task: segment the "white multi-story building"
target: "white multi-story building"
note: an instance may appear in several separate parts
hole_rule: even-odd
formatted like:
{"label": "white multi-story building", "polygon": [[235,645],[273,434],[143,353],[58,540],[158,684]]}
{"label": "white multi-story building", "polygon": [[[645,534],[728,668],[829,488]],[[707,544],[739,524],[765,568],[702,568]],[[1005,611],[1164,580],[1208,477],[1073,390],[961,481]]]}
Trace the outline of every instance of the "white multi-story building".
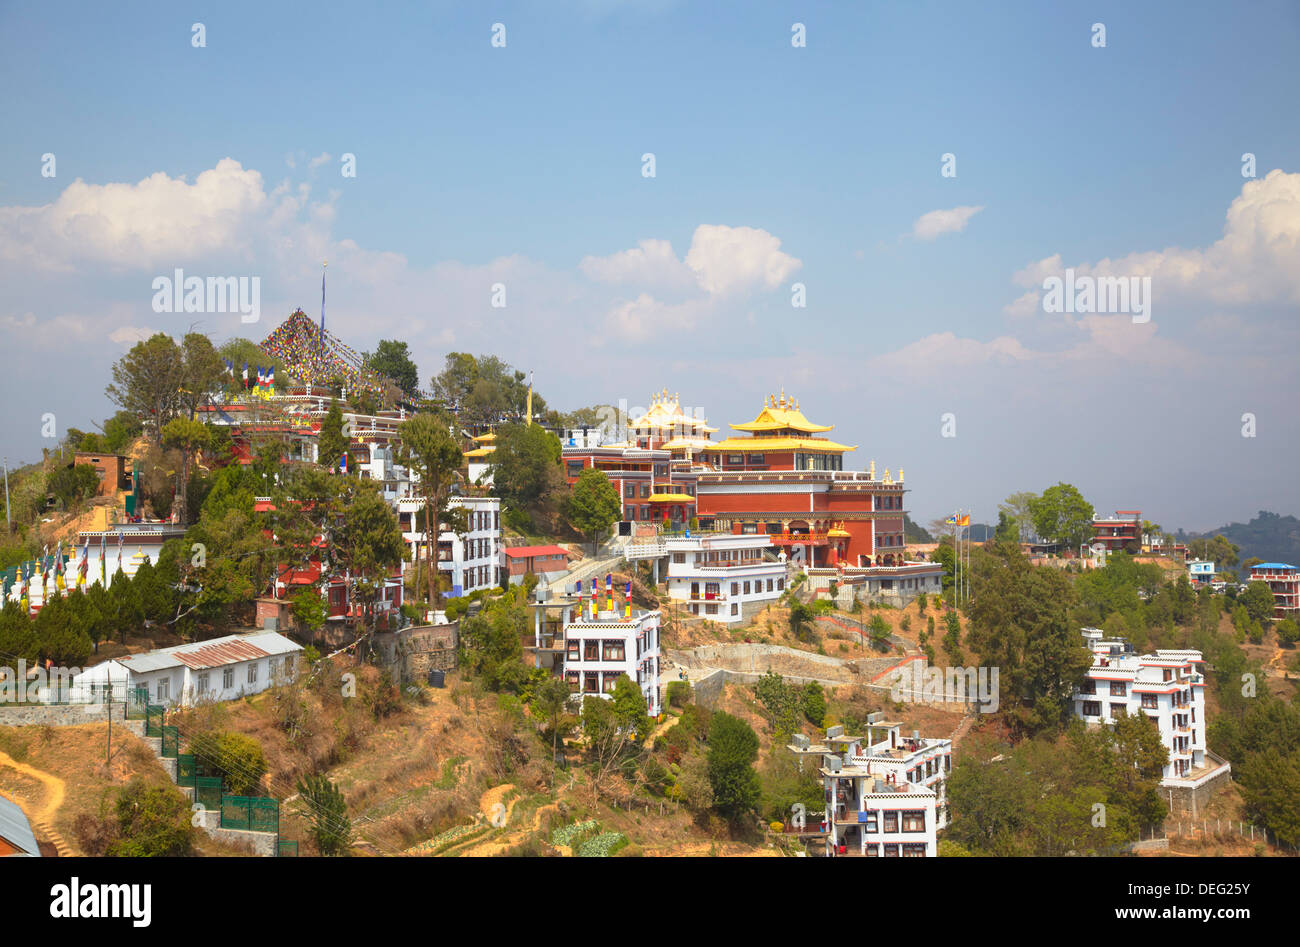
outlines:
{"label": "white multi-story building", "polygon": [[882,712],[869,715],[864,736],[846,736],[840,726],[829,728],[826,745],[814,745],[799,735],[789,747],[796,755],[820,758],[827,807],[821,822],[832,854],[879,856],[936,856],[937,831],[948,826],[946,783],[952,764],[950,739],[922,738],[917,730],[909,737],[901,735],[901,722],[885,720]]}
{"label": "white multi-story building", "polygon": [[617,679],[624,674],[637,684],[645,697],[649,715],[658,717],[663,707],[660,683],[660,636],[661,612],[636,610],[628,617],[621,611],[599,611],[593,620],[589,612],[580,608],[564,628],[565,651],[564,674],[571,691],[579,699],[588,695],[611,697]]}
{"label": "white multi-story building", "polygon": [[667,558],[667,585],[669,598],[685,605],[692,614],[728,623],[746,621],[768,604],[776,600],[785,590],[787,568],[786,563],[765,558],[764,553],[771,549],[769,538],[762,534],[707,533],[702,535],[665,537],[661,542]]}
{"label": "white multi-story building", "polygon": [[[459,496],[448,499],[448,507],[467,509],[469,530],[462,536],[452,532],[441,523],[437,546],[438,569],[449,576],[452,596],[462,596],[477,590],[500,585],[500,498],[481,496]],[[424,508],[423,497],[407,497],[396,502],[404,540],[412,549],[412,562],[416,555],[425,556],[425,532],[417,530],[417,516]]]}
{"label": "white multi-story building", "polygon": [[1123,639],[1106,639],[1101,629],[1085,628],[1081,631],[1094,660],[1079,690],[1073,697],[1075,713],[1088,724],[1112,724],[1118,716],[1141,713],[1153,720],[1169,753],[1169,762],[1164,769],[1162,785],[1195,777],[1196,771],[1216,768],[1216,762],[1206,758],[1206,719],[1204,677],[1199,667],[1203,660],[1201,651],[1160,649],[1153,654],[1135,655],[1132,645]]}

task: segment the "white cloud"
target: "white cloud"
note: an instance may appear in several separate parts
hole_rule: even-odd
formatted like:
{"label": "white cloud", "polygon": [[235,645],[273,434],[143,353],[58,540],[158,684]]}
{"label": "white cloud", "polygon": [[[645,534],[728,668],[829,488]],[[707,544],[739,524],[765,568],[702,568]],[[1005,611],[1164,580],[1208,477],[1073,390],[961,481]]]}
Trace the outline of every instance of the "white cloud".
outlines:
{"label": "white cloud", "polygon": [[147,328],[126,325],[113,330],[108,337],[110,341],[128,347],[140,341],[147,340],[155,333]]}
{"label": "white cloud", "polygon": [[959,232],[964,230],[968,222],[974,215],[983,210],[984,206],[960,206],[946,210],[936,210],[924,214],[915,221],[912,233],[915,238],[921,240],[933,240],[946,233]]}
{"label": "white cloud", "polygon": [[38,207],[0,207],[0,259],[39,269],[69,270],[82,262],[100,262],[118,266],[169,265],[183,258],[234,246],[243,241],[251,220],[263,210],[268,201],[259,172],[243,169],[239,162],[226,158],[191,182],[159,172],[135,184],[89,185],[79,178],[66,188],[54,203]]}
{"label": "white cloud", "polygon": [[579,263],[579,269],[589,278],[599,282],[618,283],[635,283],[642,286],[679,289],[695,285],[695,274],[676,255],[669,241],[654,239],[639,240],[637,248],[621,251],[606,257],[587,256]]}
{"label": "white cloud", "polygon": [[691,248],[684,261],[695,273],[700,286],[706,293],[724,295],[758,288],[774,289],[802,266],[802,262],[780,250],[780,240],[765,230],[747,227],[731,227],[723,225],[700,225],[695,231]]}
{"label": "white cloud", "polygon": [[313,158],[308,162],[309,168],[314,169],[319,167],[330,161],[332,156],[327,152],[322,152],[321,154]]}

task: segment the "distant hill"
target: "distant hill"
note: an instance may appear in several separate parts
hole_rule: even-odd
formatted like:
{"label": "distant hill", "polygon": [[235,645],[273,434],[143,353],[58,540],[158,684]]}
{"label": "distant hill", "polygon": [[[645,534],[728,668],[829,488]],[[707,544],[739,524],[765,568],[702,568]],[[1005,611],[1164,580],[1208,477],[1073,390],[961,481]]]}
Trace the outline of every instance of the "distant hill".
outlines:
{"label": "distant hill", "polygon": [[1246,524],[1236,523],[1202,533],[1186,534],[1180,529],[1176,540],[1183,542],[1189,539],[1221,535],[1241,548],[1240,556],[1241,562],[1254,556],[1269,562],[1278,561],[1293,564],[1300,564],[1300,519],[1293,515],[1284,516],[1261,510],[1256,517]]}
{"label": "distant hill", "polygon": [[931,534],[924,528],[916,524],[911,520],[909,515],[904,513],[904,531],[905,541],[910,544],[914,543],[929,544],[935,542]]}

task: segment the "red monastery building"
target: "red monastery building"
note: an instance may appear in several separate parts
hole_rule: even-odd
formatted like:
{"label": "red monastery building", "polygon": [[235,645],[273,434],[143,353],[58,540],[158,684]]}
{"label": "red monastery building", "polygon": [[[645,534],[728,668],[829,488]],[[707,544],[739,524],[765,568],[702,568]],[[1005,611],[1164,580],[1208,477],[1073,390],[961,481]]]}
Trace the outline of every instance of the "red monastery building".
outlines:
{"label": "red monastery building", "polygon": [[702,455],[712,471],[698,474],[698,512],[701,528],[770,536],[773,545],[790,549],[801,548],[810,567],[846,565],[860,568],[901,565],[906,561],[903,520],[903,470],[895,482],[887,468],[883,478],[877,479],[873,461],[868,472],[844,471],[843,455],[856,448],[817,436],[834,428],[811,422],[785,393],[768,398],[754,421],[731,426],[749,436],[733,436],[709,445]]}

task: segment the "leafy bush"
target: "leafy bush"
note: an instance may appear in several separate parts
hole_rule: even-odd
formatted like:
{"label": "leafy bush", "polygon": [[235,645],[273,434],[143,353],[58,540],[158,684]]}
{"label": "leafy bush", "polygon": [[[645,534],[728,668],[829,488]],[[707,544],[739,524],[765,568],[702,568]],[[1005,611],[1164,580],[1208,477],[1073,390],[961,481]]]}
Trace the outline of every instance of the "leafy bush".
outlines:
{"label": "leafy bush", "polygon": [[173,786],[149,785],[137,777],[122,790],[116,801],[117,837],[106,846],[106,854],[113,857],[172,857],[190,854],[193,842],[193,831],[187,799]]}
{"label": "leafy bush", "polygon": [[552,833],[551,840],[553,845],[570,846],[576,841],[588,835],[597,829],[599,824],[594,820],[587,820],[560,827]]}
{"label": "leafy bush", "polygon": [[208,731],[195,734],[190,743],[190,752],[216,775],[222,776],[230,792],[235,795],[255,795],[258,791],[262,778],[267,771],[267,763],[260,744],[255,738],[243,734],[223,731]]}

